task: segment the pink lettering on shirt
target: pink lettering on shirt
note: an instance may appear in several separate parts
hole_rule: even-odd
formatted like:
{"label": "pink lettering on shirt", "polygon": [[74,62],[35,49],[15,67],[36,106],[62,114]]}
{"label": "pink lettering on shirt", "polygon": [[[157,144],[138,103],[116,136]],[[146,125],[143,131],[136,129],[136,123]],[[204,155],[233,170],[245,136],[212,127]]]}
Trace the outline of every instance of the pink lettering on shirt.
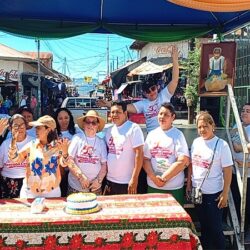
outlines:
{"label": "pink lettering on shirt", "polygon": [[204,168],[208,168],[209,166],[209,162],[207,160],[203,160],[200,155],[193,155],[192,160],[192,164],[196,166]]}
{"label": "pink lettering on shirt", "polygon": [[108,153],[112,154],[119,155],[123,152],[123,148],[121,144],[120,146],[119,143],[114,141],[114,138],[111,136],[109,139],[107,145],[108,143]]}
{"label": "pink lettering on shirt", "polygon": [[158,104],[156,101],[156,103],[148,107],[148,108],[145,114],[146,118],[152,118],[157,116],[158,114],[158,110],[159,112],[158,108]]}
{"label": "pink lettering on shirt", "polygon": [[94,154],[95,150],[93,146],[89,145],[84,145],[84,146],[81,151],[79,155],[76,156],[77,161],[80,163],[90,163],[94,164],[98,163],[99,159],[99,157]]}
{"label": "pink lettering on shirt", "polygon": [[172,150],[162,147],[158,145],[157,145],[151,149],[150,152],[152,156],[152,158],[163,158],[167,159],[173,154]]}
{"label": "pink lettering on shirt", "polygon": [[15,163],[7,161],[4,165],[5,167],[10,168],[26,168],[27,162],[17,163]]}
{"label": "pink lettering on shirt", "polygon": [[77,162],[80,163],[86,163],[97,164],[99,161],[99,157],[95,156],[92,156],[91,159],[88,155],[82,156],[77,155],[76,158]]}

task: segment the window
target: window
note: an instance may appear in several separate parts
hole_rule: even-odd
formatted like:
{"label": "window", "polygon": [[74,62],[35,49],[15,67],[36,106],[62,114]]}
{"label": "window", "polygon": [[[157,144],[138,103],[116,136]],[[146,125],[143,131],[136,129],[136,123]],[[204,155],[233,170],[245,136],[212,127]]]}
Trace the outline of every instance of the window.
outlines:
{"label": "window", "polygon": [[97,108],[96,101],[96,99],[91,99],[91,108]]}
{"label": "window", "polygon": [[75,108],[75,99],[69,99],[66,106],[68,108]]}
{"label": "window", "polygon": [[85,107],[85,104],[84,99],[76,99],[76,107],[78,108]]}

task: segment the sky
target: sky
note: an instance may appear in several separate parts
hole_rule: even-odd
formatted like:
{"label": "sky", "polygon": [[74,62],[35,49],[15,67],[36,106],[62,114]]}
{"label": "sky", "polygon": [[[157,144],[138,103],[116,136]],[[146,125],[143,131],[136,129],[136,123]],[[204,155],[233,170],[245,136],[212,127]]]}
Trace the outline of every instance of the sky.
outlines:
{"label": "sky", "polygon": [[[116,70],[117,66],[120,67],[130,60],[136,60],[138,56],[136,51],[129,50],[129,46],[133,43],[134,40],[112,34],[86,34],[78,36],[70,38],[50,40],[40,40],[40,52],[49,52],[53,53],[53,69],[65,74],[73,78],[81,78],[88,76],[95,78],[101,81],[107,76],[107,47],[109,47],[109,55],[110,61],[109,65],[110,71]],[[1,32],[0,33],[0,43],[20,51],[37,51],[37,44],[34,39],[25,38]]]}

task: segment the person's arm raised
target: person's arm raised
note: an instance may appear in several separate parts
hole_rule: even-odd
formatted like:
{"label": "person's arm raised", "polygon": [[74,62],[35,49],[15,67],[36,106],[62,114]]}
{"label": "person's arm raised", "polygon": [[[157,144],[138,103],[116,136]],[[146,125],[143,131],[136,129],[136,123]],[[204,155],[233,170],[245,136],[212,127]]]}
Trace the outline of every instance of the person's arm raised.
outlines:
{"label": "person's arm raised", "polygon": [[172,75],[172,79],[168,85],[167,86],[169,92],[172,96],[174,94],[177,87],[178,82],[179,78],[179,69],[178,56],[179,52],[176,46],[173,46],[172,49],[172,58],[173,64]]}
{"label": "person's arm raised", "polygon": [[103,100],[105,99],[100,99],[96,101],[97,106],[100,107],[105,107],[110,108],[111,106],[111,101]]}
{"label": "person's arm raised", "polygon": [[4,134],[4,133],[8,127],[9,126],[8,122],[8,118],[1,118],[0,121],[0,136],[3,136]]}
{"label": "person's arm raised", "polygon": [[132,104],[127,104],[127,112],[130,113],[137,113],[137,111],[134,105]]}
{"label": "person's arm raised", "polygon": [[[97,102],[96,102],[98,107],[105,107],[110,108],[111,106],[111,101],[106,101],[108,100],[99,99],[101,100],[97,100]],[[134,105],[132,104],[127,104],[127,109],[128,113],[137,113],[137,111]]]}

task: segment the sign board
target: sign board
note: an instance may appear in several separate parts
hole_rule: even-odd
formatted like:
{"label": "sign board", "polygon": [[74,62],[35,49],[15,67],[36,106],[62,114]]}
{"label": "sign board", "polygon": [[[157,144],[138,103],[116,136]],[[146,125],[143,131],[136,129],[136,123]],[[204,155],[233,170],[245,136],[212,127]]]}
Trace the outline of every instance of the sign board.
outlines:
{"label": "sign board", "polygon": [[90,83],[91,81],[92,83],[92,77],[90,76],[84,76],[84,82]]}
{"label": "sign board", "polygon": [[183,42],[167,43],[149,43],[144,46],[141,51],[141,58],[142,58],[146,56],[148,60],[152,58],[165,57],[171,57],[172,46],[176,46],[178,49],[180,58],[187,58],[188,54],[188,50],[189,44],[188,46],[188,41],[181,41]]}

